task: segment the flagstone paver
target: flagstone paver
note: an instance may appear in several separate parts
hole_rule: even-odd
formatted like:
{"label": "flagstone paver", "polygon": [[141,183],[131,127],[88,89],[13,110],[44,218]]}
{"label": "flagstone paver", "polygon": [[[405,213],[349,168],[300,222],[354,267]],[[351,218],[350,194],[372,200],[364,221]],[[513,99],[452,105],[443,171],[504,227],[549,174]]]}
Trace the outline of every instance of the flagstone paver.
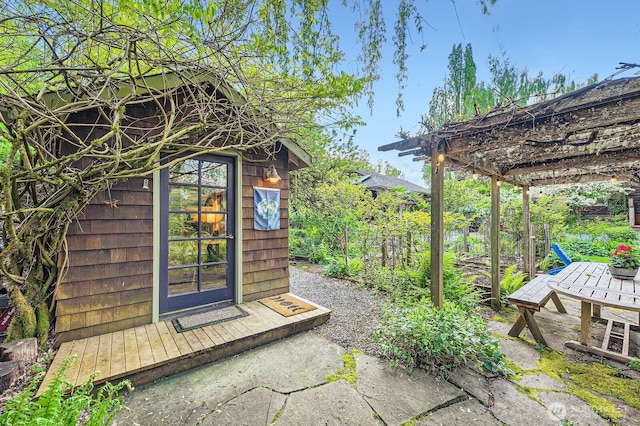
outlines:
{"label": "flagstone paver", "polygon": [[451,371],[447,379],[454,384],[466,392],[471,396],[475,398],[482,404],[486,406],[493,404],[493,398],[489,389],[489,379],[484,375],[468,367],[460,367]]}
{"label": "flagstone paver", "polygon": [[492,416],[491,412],[484,406],[474,399],[469,399],[437,411],[418,421],[415,426],[431,426],[454,425],[491,426],[500,426],[503,424]]}
{"label": "flagstone paver", "polygon": [[209,426],[238,425],[238,419],[243,419],[241,424],[252,425],[266,425],[270,424],[277,414],[284,406],[287,397],[283,394],[264,388],[257,388],[240,395],[225,404],[218,407],[202,419],[201,426]]}
{"label": "flagstone paver", "polygon": [[602,426],[610,424],[596,414],[591,407],[583,401],[571,394],[553,392],[539,392],[537,395],[541,402],[547,409],[551,413],[557,418],[557,424],[563,421],[569,424],[589,426]]}
{"label": "flagstone paver", "polygon": [[537,389],[546,389],[560,391],[569,391],[566,385],[546,375],[546,374],[541,373],[539,374],[527,374],[522,376],[521,380],[514,381],[519,385]]}
{"label": "flagstone paver", "polygon": [[493,405],[491,409],[494,416],[503,423],[510,425],[529,424],[533,424],[537,426],[558,426],[558,420],[545,407],[518,390],[515,385],[505,380],[495,380],[490,382],[490,387],[493,397]]}
{"label": "flagstone paver", "polygon": [[359,393],[344,380],[340,380],[328,384],[304,391],[291,394],[287,400],[285,409],[276,424],[280,426],[319,425],[350,425],[359,426],[381,425],[373,409],[368,405]]}
{"label": "flagstone paver", "polygon": [[441,378],[432,376],[419,369],[414,369],[410,372],[406,369],[390,366],[388,362],[381,359],[365,355],[356,356],[356,372],[360,377],[356,383],[357,389],[387,425],[397,425],[402,424],[420,415],[428,412],[438,407],[450,405],[467,397],[464,391]]}

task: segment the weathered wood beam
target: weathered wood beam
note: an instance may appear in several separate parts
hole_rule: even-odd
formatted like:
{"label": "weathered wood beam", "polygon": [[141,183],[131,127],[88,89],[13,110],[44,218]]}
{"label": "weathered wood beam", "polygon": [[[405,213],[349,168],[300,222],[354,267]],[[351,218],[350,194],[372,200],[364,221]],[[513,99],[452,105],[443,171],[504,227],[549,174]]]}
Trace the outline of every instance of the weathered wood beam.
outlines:
{"label": "weathered wood beam", "polygon": [[411,150],[400,152],[398,153],[398,157],[400,157],[412,155],[424,155],[425,153],[425,149],[421,147],[420,148],[416,148]]}
{"label": "weathered wood beam", "polygon": [[494,163],[490,163],[483,161],[474,162],[462,159],[451,155],[447,155],[447,161],[458,167],[468,170],[472,172],[477,172],[486,176],[499,175],[500,177],[500,169],[499,165]]}
{"label": "weathered wood beam", "polygon": [[535,264],[531,265],[530,222],[530,195],[528,186],[522,186],[522,205],[523,227],[523,251],[524,267],[525,271],[531,280],[535,275]]}
{"label": "weathered wood beam", "polygon": [[[621,105],[625,106],[632,100],[637,102],[640,98],[640,78],[630,78],[598,83],[556,98],[526,107],[519,107],[514,105],[500,112],[492,113],[462,122],[451,123],[445,126],[439,132],[442,137],[449,139],[453,133],[467,137],[498,128],[502,130],[521,125],[535,125],[549,118],[559,117],[565,115],[594,112],[606,107],[616,107]],[[610,115],[610,117],[621,117],[624,115]]]}
{"label": "weathered wood beam", "polygon": [[386,151],[395,150],[404,151],[416,148],[420,146],[425,146],[431,143],[434,137],[430,134],[426,134],[424,135],[418,136],[406,139],[385,145],[379,146],[377,151]]}
{"label": "weathered wood beam", "polygon": [[503,146],[510,146],[523,143],[538,144],[553,143],[580,144],[588,141],[591,132],[598,132],[598,137],[603,129],[627,128],[636,126],[640,120],[638,113],[640,109],[640,98],[630,100],[621,106],[611,105],[603,109],[588,109],[577,113],[552,115],[546,118],[536,117],[529,117],[529,121],[516,125],[490,127],[443,135],[447,142],[447,153],[454,153],[463,152],[476,149],[488,150]]}
{"label": "weathered wood beam", "polygon": [[441,307],[443,303],[443,278],[444,256],[444,186],[444,162],[438,159],[438,150],[433,148],[431,150],[431,252],[430,256],[431,270],[431,299],[434,306]]}
{"label": "weathered wood beam", "polygon": [[[530,186],[542,186],[566,183],[586,183],[610,180],[615,174],[597,173],[587,173],[583,174],[571,173],[570,174],[547,177],[543,176],[529,176],[528,179]],[[615,173],[616,178],[621,181],[629,180],[627,181],[639,182],[640,177],[636,174],[632,173]]]}
{"label": "weathered wood beam", "polygon": [[500,222],[500,183],[496,176],[492,176],[491,181],[491,231],[490,240],[491,274],[491,301],[492,307],[496,310],[500,309],[501,305],[500,296],[501,292],[500,283]]}
{"label": "weathered wood beam", "polygon": [[622,168],[629,167],[634,168],[639,166],[640,156],[640,148],[599,155],[586,155],[560,159],[552,159],[535,162],[531,162],[527,164],[518,165],[508,170],[502,172],[506,176],[518,175],[557,170],[582,169],[606,165],[611,165],[616,168]]}
{"label": "weathered wood beam", "polygon": [[[640,157],[640,127],[638,132],[622,140],[613,139],[601,141],[597,140],[592,144],[580,146],[559,146],[540,148],[534,148],[521,145],[508,146],[490,150],[461,153],[450,153],[448,157],[455,158],[461,163],[466,163],[480,167],[494,170],[499,174],[512,175],[517,173],[508,171],[524,167],[539,167],[539,170],[552,169],[555,162],[565,162],[558,165],[558,169],[573,167],[620,163],[629,159],[634,159]],[[533,169],[524,172],[528,173],[537,171]]]}
{"label": "weathered wood beam", "polygon": [[497,163],[514,166],[504,168],[507,170],[519,165],[527,165],[531,163],[540,163],[574,159],[581,161],[591,158],[597,163],[607,162],[605,155],[616,155],[628,152],[635,154],[640,150],[640,126],[633,132],[626,132],[622,135],[614,134],[609,137],[596,138],[593,143],[577,146],[552,144],[539,147],[530,146],[513,142],[506,142],[501,146],[491,149],[470,150],[463,153],[449,153],[449,155],[472,163]]}

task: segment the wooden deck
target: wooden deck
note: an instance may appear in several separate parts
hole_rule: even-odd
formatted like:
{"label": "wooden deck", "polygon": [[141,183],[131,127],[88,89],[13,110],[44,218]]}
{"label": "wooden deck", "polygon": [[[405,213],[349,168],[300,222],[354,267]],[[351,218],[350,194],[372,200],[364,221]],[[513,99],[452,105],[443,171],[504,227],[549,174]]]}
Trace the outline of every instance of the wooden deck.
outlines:
{"label": "wooden deck", "polygon": [[42,393],[65,359],[74,353],[78,356],[67,372],[67,380],[75,385],[83,384],[93,373],[98,372],[94,383],[112,382],[118,379],[129,378],[135,386],[190,369],[301,332],[309,330],[327,321],[331,311],[311,302],[317,309],[286,318],[256,301],[239,305],[250,315],[181,333],[177,333],[170,320],[64,343],[60,347],[37,393]]}

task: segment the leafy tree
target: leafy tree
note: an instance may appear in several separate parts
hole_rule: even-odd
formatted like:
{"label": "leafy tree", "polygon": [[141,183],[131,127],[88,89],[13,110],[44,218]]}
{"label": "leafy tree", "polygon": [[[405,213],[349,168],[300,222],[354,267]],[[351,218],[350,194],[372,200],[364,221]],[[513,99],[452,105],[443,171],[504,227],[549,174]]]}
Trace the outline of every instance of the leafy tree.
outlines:
{"label": "leafy tree", "polygon": [[543,193],[552,196],[561,196],[565,200],[567,207],[571,210],[579,225],[582,221],[582,215],[584,210],[588,207],[599,205],[607,205],[608,209],[611,214],[628,214],[627,196],[634,191],[630,182],[618,182],[600,181],[602,182],[582,183],[574,184],[566,186],[558,185],[550,186],[543,189]]}
{"label": "leafy tree", "polygon": [[[574,90],[580,86],[567,75],[557,74],[548,79],[540,72],[534,76],[526,69],[520,69],[511,63],[503,51],[499,56],[489,55],[488,64],[491,77],[490,82],[477,82],[476,77],[477,68],[475,63],[471,44],[467,44],[463,52],[462,43],[453,46],[449,56],[448,73],[443,85],[435,89],[429,105],[428,115],[423,120],[428,128],[435,129],[450,121],[463,119],[486,112],[499,106],[515,104],[522,106],[548,99]],[[587,80],[586,84],[594,83],[598,79],[596,74]]]}
{"label": "leafy tree", "polygon": [[[97,193],[122,180],[155,172],[158,153],[170,151],[176,155],[189,151],[212,153],[222,149],[243,151],[259,149],[274,155],[281,138],[299,139],[318,124],[348,128],[356,122],[346,110],[364,94],[372,95],[386,30],[380,0],[343,2],[359,9],[364,17],[356,22],[364,66],[361,74],[349,74],[338,70],[345,56],[330,26],[327,0],[253,1],[145,0],[17,0],[0,3],[0,139],[10,146],[0,174],[3,251],[0,255],[0,272],[17,314],[9,331],[9,339],[38,335],[42,343],[46,340],[53,293],[65,258],[59,259],[70,222]],[[403,0],[398,7],[398,18],[394,30],[399,81],[406,72],[406,34],[412,24],[420,32],[423,19],[412,0]],[[126,131],[138,124],[131,121],[133,109],[152,106],[158,113],[140,138]],[[101,120],[89,127],[67,126],[68,119],[79,119],[87,110],[97,111]],[[61,143],[72,147],[71,153],[58,155]],[[479,0],[484,12],[496,0]]]}
{"label": "leafy tree", "polygon": [[[50,305],[59,275],[58,260],[70,222],[94,195],[120,181],[155,171],[158,152],[170,150],[176,154],[188,151],[213,152],[223,149],[261,149],[275,155],[277,140],[299,136],[300,129],[312,127],[316,116],[323,116],[326,124],[346,122],[345,107],[360,94],[367,79],[335,70],[342,57],[326,15],[327,3],[321,0],[280,2],[247,2],[236,0],[221,2],[146,0],[52,0],[48,1],[18,0],[0,4],[0,112],[0,132],[5,160],[0,175],[2,211],[2,237],[4,249],[0,255],[0,271],[17,314],[9,329],[9,339],[38,335],[41,342],[46,341]],[[130,118],[138,105],[159,111],[141,139],[126,131],[139,125]],[[91,128],[67,125],[70,119],[82,121],[83,111],[96,110],[102,119]],[[55,155],[62,143],[72,147],[70,154]]]}

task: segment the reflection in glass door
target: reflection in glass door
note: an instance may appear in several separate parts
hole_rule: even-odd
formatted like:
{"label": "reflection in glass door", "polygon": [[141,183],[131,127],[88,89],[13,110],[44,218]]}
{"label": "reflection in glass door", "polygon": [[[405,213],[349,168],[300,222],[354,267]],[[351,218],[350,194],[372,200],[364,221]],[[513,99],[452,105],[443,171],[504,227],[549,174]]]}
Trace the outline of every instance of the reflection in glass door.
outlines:
{"label": "reflection in glass door", "polygon": [[161,281],[160,312],[163,313],[215,303],[234,300],[234,242],[233,237],[234,225],[233,162],[225,157],[201,156],[176,162],[161,172],[162,194],[162,226]]}

